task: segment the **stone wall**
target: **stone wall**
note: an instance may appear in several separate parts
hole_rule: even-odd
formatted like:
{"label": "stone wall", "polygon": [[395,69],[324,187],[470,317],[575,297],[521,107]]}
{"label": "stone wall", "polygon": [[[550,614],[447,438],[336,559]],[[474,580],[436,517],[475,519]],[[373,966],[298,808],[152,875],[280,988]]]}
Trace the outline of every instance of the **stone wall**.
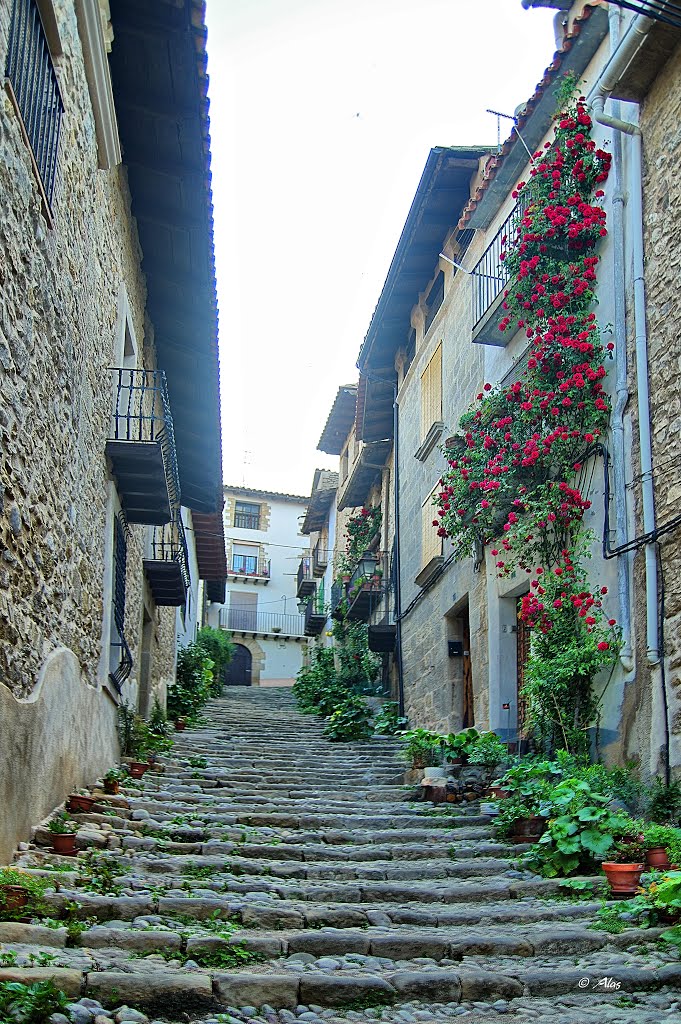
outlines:
{"label": "stone wall", "polygon": [[[79,753],[63,776],[63,787],[81,782],[115,758],[113,703],[104,691],[109,659],[102,656],[107,587],[110,583],[112,488],[104,452],[113,404],[113,382],[108,370],[122,355],[121,295],[125,296],[130,330],[137,342],[138,364],[154,365],[153,333],[145,318],[145,288],[140,266],[140,251],[124,168],[98,170],[95,131],[73,1],[57,0],[54,4],[63,50],[57,69],[65,107],[59,158],[59,182],[53,205],[53,227],[45,221],[28,148],[8,93],[0,94],[0,567],[0,689],[3,701],[31,702],[31,709],[15,713],[39,733],[49,731],[55,700],[35,695],[36,684],[48,663],[53,666],[43,691],[68,689],[68,699],[83,717],[70,715],[54,725],[63,743]],[[151,689],[162,698],[174,670],[175,610],[156,610],[145,587],[141,566],[147,527],[132,526],[128,549],[126,633],[135,665],[123,699],[136,700],[144,603],[152,620]],[[0,4],[0,65],[5,66],[11,4]],[[57,650],[69,652],[76,661],[62,680],[50,656]],[[15,780],[32,774],[35,749],[26,743],[24,761],[14,766]],[[60,761],[49,744],[41,770],[60,779]],[[84,721],[95,740],[80,741]],[[2,830],[13,829],[3,814]],[[40,808],[29,807],[28,821]]]}
{"label": "stone wall", "polygon": [[[679,280],[681,273],[681,181],[677,170],[681,155],[681,49],[679,45],[659,73],[642,106],[641,120],[644,154],[644,204],[647,316],[656,516],[659,527],[678,516],[681,503],[681,364]],[[670,719],[672,727],[671,761],[681,771],[681,531],[678,527],[660,539],[660,549],[664,594],[665,667]],[[642,674],[656,704],[660,703],[661,682],[659,675],[645,670]],[[636,573],[639,606],[644,600],[642,554],[636,557],[642,571]],[[638,533],[642,532],[642,516],[639,502],[637,511]],[[640,664],[645,666],[645,647],[644,643]],[[646,628],[644,615],[638,618]]]}

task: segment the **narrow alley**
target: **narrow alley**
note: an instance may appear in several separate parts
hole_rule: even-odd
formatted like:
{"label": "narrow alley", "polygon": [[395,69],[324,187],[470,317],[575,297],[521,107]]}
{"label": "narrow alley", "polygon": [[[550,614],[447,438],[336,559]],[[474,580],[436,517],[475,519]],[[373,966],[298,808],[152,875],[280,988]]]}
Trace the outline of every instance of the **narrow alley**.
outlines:
{"label": "narrow alley", "polygon": [[[80,1022],[164,1021],[239,1022],[379,1020],[413,1022],[461,1017],[472,1022],[495,1019],[577,1022],[633,1021],[644,1024],[681,1020],[675,988],[681,980],[681,966],[655,949],[655,934],[647,933],[653,952],[646,952],[636,929],[613,934],[586,928],[598,904],[550,899],[559,884],[515,869],[518,848],[495,843],[489,820],[472,804],[449,810],[413,802],[414,790],[403,785],[405,766],[396,738],[378,738],[366,743],[333,744],[322,736],[319,721],[300,715],[287,689],[233,688],[207,706],[205,725],[180,733],[162,771],[152,771],[114,797],[93,788],[97,803],[92,813],[76,815],[82,841],[107,846],[96,854],[80,851],[77,863],[47,851],[49,833],[35,829],[35,844],[17,854],[17,865],[49,880],[43,923],[0,923],[1,980],[36,981],[49,976],[72,1001],[73,1020]],[[622,988],[605,996],[600,980],[613,976]],[[61,1024],[69,1018],[54,1014],[50,1024]],[[596,995],[583,992],[585,978]]]}

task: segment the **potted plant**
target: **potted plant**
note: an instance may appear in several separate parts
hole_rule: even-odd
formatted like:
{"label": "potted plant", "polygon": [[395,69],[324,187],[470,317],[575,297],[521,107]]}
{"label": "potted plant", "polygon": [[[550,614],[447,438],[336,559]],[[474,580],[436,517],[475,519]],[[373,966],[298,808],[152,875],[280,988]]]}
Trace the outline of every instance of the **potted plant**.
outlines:
{"label": "potted plant", "polygon": [[401,733],[407,742],[405,752],[412,768],[421,768],[440,765],[442,758],[442,738],[439,734],[420,728]]}
{"label": "potted plant", "polygon": [[661,870],[669,869],[672,864],[681,862],[681,830],[672,826],[653,823],[647,826],[644,831],[645,855],[648,866]]}
{"label": "potted plant", "polygon": [[187,722],[185,716],[178,716],[174,721],[174,727],[176,731],[180,732],[185,730]]}
{"label": "potted plant", "polygon": [[78,813],[90,813],[96,802],[96,798],[92,796],[85,790],[80,790],[75,793],[69,795],[66,805],[66,810],[73,814]]}
{"label": "potted plant", "polygon": [[77,824],[69,819],[65,812],[57,812],[47,824],[47,829],[51,832],[54,852],[61,855],[72,856],[77,853],[75,844],[77,832]]}
{"label": "potted plant", "polygon": [[635,895],[640,882],[641,875],[644,870],[645,842],[642,836],[625,836],[616,840],[609,855],[610,859],[601,865],[610,886],[613,898],[618,899],[625,899]]}
{"label": "potted plant", "polygon": [[22,871],[8,867],[0,869],[0,920],[22,920],[42,911],[42,897],[47,885],[47,881],[40,877],[34,876]]}
{"label": "potted plant", "polygon": [[140,779],[150,769],[151,765],[148,761],[142,761],[130,760],[128,767],[129,773],[131,778]]}
{"label": "potted plant", "polygon": [[446,760],[453,765],[463,765],[467,764],[470,756],[480,738],[480,734],[475,728],[469,728],[456,733],[451,733],[447,736],[443,738],[443,747]]}
{"label": "potted plant", "polygon": [[104,792],[110,795],[118,795],[120,788],[120,784],[123,777],[123,773],[120,769],[112,768],[103,776],[103,786]]}
{"label": "potted plant", "polygon": [[468,756],[469,763],[480,767],[483,771],[485,776],[484,781],[486,787],[488,787],[498,768],[499,764],[503,762],[507,756],[506,744],[493,732],[488,732],[481,735],[473,745]]}

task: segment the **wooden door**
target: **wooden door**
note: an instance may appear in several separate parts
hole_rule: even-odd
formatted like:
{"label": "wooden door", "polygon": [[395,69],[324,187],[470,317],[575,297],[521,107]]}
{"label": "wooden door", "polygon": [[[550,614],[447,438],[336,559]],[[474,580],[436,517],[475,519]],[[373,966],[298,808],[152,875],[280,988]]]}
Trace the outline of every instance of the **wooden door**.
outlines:
{"label": "wooden door", "polygon": [[225,684],[231,686],[251,686],[252,656],[250,651],[242,645],[237,644],[232,658],[227,668],[225,676]]}
{"label": "wooden door", "polygon": [[520,602],[518,602],[516,616],[517,664],[517,697],[516,701],[517,713],[517,735],[519,745],[527,740],[526,729],[526,701],[524,695],[524,683],[530,652],[530,630],[520,616]]}
{"label": "wooden door", "polygon": [[462,613],[463,661],[462,659],[463,684],[462,728],[474,727],[475,722],[470,643],[470,628],[468,611]]}

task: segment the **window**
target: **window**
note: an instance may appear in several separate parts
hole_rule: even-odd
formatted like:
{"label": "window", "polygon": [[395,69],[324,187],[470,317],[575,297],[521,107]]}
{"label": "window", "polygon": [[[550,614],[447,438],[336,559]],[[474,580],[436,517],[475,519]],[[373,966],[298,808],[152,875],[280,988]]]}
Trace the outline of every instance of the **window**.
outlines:
{"label": "window", "polygon": [[55,188],[60,134],[64,108],[52,57],[36,0],[14,0],[5,73],[12,90],[12,97],[22,121],[27,140],[32,151],[34,166],[49,210],[52,204]]}
{"label": "window", "polygon": [[260,505],[241,501],[236,501],[235,505],[234,526],[238,528],[256,530],[260,530]]}
{"label": "window", "polygon": [[340,482],[343,483],[347,479],[349,467],[349,450],[346,446],[340,457]]}
{"label": "window", "polygon": [[421,561],[422,567],[426,567],[431,560],[442,555],[442,539],[437,532],[437,527],[432,525],[437,516],[437,509],[433,502],[433,498],[438,488],[434,488],[427,498],[422,507],[422,557]]}
{"label": "window", "polygon": [[255,546],[249,545],[233,544],[232,551],[232,571],[241,573],[254,574],[258,573],[260,558],[260,548]]}
{"label": "window", "polygon": [[236,630],[255,631],[257,627],[257,593],[240,593],[233,590],[230,595],[230,605],[228,611],[228,628]]}
{"label": "window", "polygon": [[440,271],[434,281],[427,298],[427,310],[424,325],[424,335],[428,331],[444,299],[444,273]]}
{"label": "window", "polygon": [[442,347],[440,343],[433,354],[425,370],[421,376],[421,436],[424,440],[435,423],[442,423]]}

